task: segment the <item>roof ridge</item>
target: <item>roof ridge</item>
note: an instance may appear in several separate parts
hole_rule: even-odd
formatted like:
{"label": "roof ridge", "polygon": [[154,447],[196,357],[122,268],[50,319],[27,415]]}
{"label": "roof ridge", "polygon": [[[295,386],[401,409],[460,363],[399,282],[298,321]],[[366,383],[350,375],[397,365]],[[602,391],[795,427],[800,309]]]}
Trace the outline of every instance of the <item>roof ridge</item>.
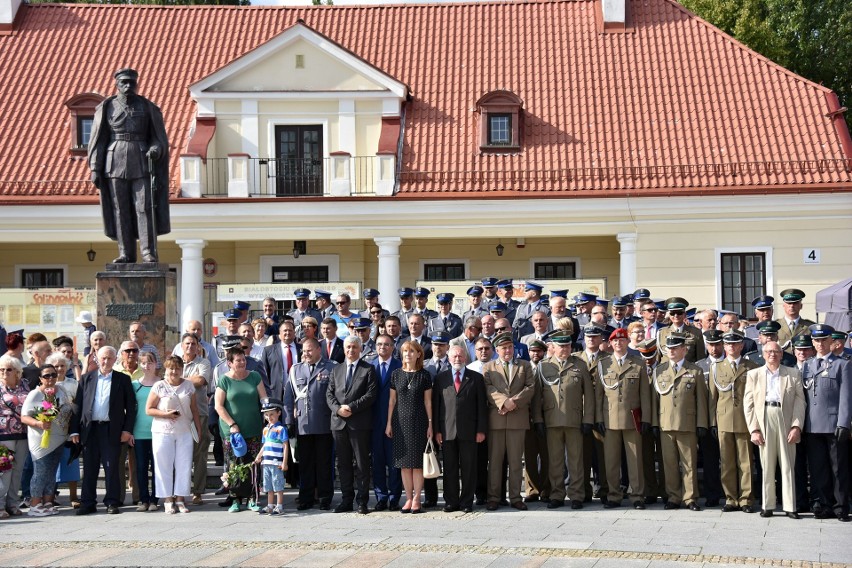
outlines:
{"label": "roof ridge", "polygon": [[688,9],[677,0],[663,0],[710,29],[710,31],[720,36],[725,40],[733,44],[737,47],[748,52],[752,55],[787,75],[819,89],[825,93],[834,93],[831,89],[823,85],[814,82],[784,67],[776,62],[756,51],[734,37],[728,34],[708,21]]}
{"label": "roof ridge", "polygon": [[194,10],[213,9],[218,10],[283,11],[327,10],[352,11],[368,9],[375,10],[394,8],[401,8],[412,9],[424,7],[457,7],[515,5],[544,4],[563,4],[594,3],[600,0],[469,0],[458,2],[447,0],[447,1],[370,4],[320,5],[250,5],[246,6],[213,4],[181,5],[127,4],[107,4],[44,2],[33,4],[28,4],[28,8],[49,8],[82,9],[120,9],[125,11],[129,9],[155,10],[159,9],[172,10]]}

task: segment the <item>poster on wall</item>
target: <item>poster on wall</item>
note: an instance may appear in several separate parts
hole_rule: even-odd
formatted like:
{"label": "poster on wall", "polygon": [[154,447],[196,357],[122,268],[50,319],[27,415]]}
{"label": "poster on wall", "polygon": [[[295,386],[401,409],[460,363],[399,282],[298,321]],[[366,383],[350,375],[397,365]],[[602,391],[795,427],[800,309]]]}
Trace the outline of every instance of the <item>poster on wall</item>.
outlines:
{"label": "poster on wall", "polygon": [[63,334],[77,339],[78,352],[82,353],[85,337],[84,329],[75,320],[80,311],[86,310],[95,313],[96,301],[96,290],[88,288],[46,288],[40,289],[0,288],[0,321],[8,331],[23,329],[25,337],[36,332],[43,333],[50,341]]}

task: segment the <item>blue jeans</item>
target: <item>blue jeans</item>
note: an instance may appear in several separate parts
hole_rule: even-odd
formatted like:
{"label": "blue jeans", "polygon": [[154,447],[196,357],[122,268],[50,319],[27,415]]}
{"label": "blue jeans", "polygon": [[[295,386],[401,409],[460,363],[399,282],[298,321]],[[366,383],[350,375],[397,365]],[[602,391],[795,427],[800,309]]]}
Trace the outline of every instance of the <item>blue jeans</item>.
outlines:
{"label": "blue jeans", "polygon": [[22,499],[29,499],[31,495],[30,487],[32,478],[34,473],[34,467],[31,454],[28,453],[25,461],[21,479],[21,485]]}
{"label": "blue jeans", "polygon": [[56,473],[62,453],[63,446],[59,446],[47,455],[33,461],[34,470],[30,485],[30,491],[31,497],[43,498],[52,502],[56,487]]}
{"label": "blue jeans", "polygon": [[134,446],[136,466],[136,481],[139,492],[139,503],[157,504],[158,500],[156,494],[154,470],[154,458],[151,439],[137,439]]}

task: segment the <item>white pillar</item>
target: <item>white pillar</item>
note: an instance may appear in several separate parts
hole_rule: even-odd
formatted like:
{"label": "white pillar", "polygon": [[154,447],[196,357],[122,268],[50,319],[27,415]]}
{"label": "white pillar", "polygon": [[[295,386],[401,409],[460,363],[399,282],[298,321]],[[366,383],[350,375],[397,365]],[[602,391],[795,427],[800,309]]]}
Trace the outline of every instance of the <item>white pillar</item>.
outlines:
{"label": "white pillar", "polygon": [[637,268],[636,251],[637,233],[619,233],[616,238],[620,244],[620,268],[619,295],[623,295],[631,293],[636,289],[636,272]]}
{"label": "white pillar", "polygon": [[181,247],[182,252],[181,279],[181,303],[180,307],[181,323],[181,334],[189,321],[194,320],[203,321],[204,312],[203,297],[203,249],[208,242],[201,239],[176,239],[176,244]]}
{"label": "white pillar", "polygon": [[398,310],[400,306],[398,292],[400,285],[399,248],[402,241],[401,237],[379,237],[373,239],[378,247],[378,286],[382,307],[392,312]]}

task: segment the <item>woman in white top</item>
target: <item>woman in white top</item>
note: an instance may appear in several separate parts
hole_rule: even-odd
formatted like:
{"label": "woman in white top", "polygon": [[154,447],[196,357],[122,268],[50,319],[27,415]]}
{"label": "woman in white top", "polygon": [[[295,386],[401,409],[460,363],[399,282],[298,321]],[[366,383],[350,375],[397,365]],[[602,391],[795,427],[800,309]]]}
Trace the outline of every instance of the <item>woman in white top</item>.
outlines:
{"label": "woman in white top", "polygon": [[200,431],[199,417],[195,399],[195,388],[191,382],[183,379],[183,361],[180,357],[171,356],[164,363],[164,378],[153,386],[147,400],[146,413],[153,418],[151,429],[155,469],[155,484],[158,497],[164,497],[164,508],[167,513],[172,514],[178,511],[185,514],[189,512],[185,504],[185,498],[191,494],[191,476],[194,438],[191,429],[192,424],[196,428],[196,432]]}
{"label": "woman in white top", "polygon": [[[70,447],[64,447],[60,457],[59,464],[56,475],[56,482],[57,486],[64,483],[68,485],[70,503],[73,508],[79,508],[80,504],[78,493],[78,483],[81,479],[79,458],[69,461],[71,451]],[[45,362],[55,367],[58,377],[56,386],[64,390],[70,403],[73,404],[80,382],[75,378],[68,377],[68,373],[70,361],[62,352],[57,351],[50,355]]]}

